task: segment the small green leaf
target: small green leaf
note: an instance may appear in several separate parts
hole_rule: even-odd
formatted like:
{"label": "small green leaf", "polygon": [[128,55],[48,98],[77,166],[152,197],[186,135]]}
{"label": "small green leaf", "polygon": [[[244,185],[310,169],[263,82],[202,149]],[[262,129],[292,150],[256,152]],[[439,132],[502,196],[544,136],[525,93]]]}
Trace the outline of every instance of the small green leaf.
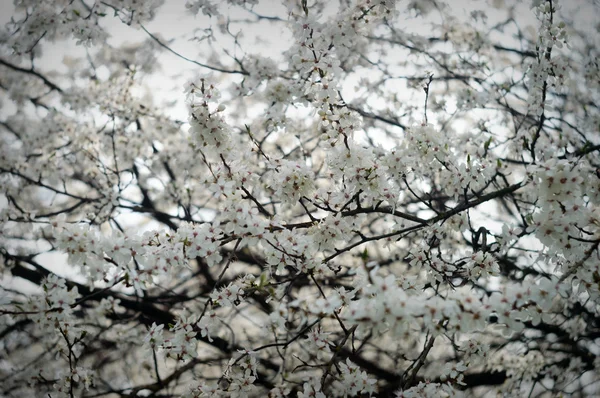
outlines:
{"label": "small green leaf", "polygon": [[262,274],[261,272],[259,283],[259,287],[264,287],[268,282],[267,275],[264,271]]}
{"label": "small green leaf", "polygon": [[491,137],[485,142],[484,147],[484,149],[487,151],[492,141],[492,137]]}
{"label": "small green leaf", "polygon": [[361,258],[363,261],[367,261],[369,257],[368,252],[369,251],[365,248],[363,252],[361,254]]}

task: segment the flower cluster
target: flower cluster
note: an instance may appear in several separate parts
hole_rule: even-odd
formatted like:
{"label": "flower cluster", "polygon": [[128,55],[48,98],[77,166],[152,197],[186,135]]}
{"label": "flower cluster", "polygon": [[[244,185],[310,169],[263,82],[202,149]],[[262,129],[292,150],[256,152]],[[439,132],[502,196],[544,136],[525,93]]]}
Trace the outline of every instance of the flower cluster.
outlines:
{"label": "flower cluster", "polygon": [[500,269],[499,265],[494,256],[488,253],[484,253],[483,251],[478,251],[472,255],[466,266],[468,275],[472,280],[476,280],[481,277],[487,279],[491,276],[496,276],[500,275]]}
{"label": "flower cluster", "polygon": [[241,301],[243,299],[244,291],[239,285],[231,283],[227,286],[217,291],[212,291],[211,298],[214,304],[227,307],[237,306]]}
{"label": "flower cluster", "polygon": [[365,371],[361,371],[359,367],[348,359],[344,362],[342,362],[338,365],[341,371],[341,374],[337,383],[335,383],[335,396],[351,397],[353,396],[370,395],[376,393],[376,379],[370,378]]}
{"label": "flower cluster", "polygon": [[73,396],[74,391],[80,390],[76,386],[81,386],[83,390],[88,391],[94,381],[93,372],[88,369],[82,367],[78,367],[65,374],[59,374],[57,380],[53,385],[54,393],[51,397],[62,398],[68,398]]}
{"label": "flower cluster", "polygon": [[293,204],[297,203],[300,198],[311,195],[314,188],[314,174],[309,167],[304,164],[288,160],[278,160],[273,163],[274,171],[273,171],[271,188],[275,190],[275,196],[280,199],[284,203]]}
{"label": "flower cluster", "polygon": [[566,277],[576,272],[580,272],[579,277],[588,283],[591,289],[595,284],[593,274],[597,269],[593,266],[589,268],[581,267],[583,260],[589,256],[589,250],[593,250],[594,237],[600,236],[600,231],[597,220],[598,207],[596,205],[594,196],[597,188],[593,187],[594,182],[587,180],[582,176],[591,174],[591,169],[575,162],[554,159],[549,160],[538,166],[533,174],[533,182],[539,191],[539,201],[537,210],[533,215],[536,236],[546,248],[548,254],[564,260],[558,263]]}
{"label": "flower cluster", "polygon": [[196,357],[198,340],[196,338],[197,321],[196,317],[186,317],[181,315],[175,324],[170,326],[169,329],[171,336],[167,337],[163,336],[164,328],[163,324],[158,325],[154,322],[144,338],[144,344],[155,352],[159,349],[166,351],[166,356],[181,361],[185,361]]}
{"label": "flower cluster", "polygon": [[215,103],[221,95],[214,85],[208,83],[201,77],[199,85],[193,82],[187,83],[186,92],[188,97],[191,116],[189,120],[193,143],[201,149],[206,149],[211,151],[215,151],[220,154],[229,153],[232,151],[230,140],[230,128],[224,120],[221,114],[225,109],[224,105],[220,104],[212,109],[210,105]]}
{"label": "flower cluster", "polygon": [[413,327],[424,328],[435,335],[450,330],[465,332],[483,330],[494,308],[492,304],[484,302],[483,298],[475,296],[461,290],[451,293],[444,299],[434,296],[429,297],[421,295],[413,290],[405,290],[398,286],[398,279],[392,273],[384,278],[378,274],[378,268],[373,268],[367,277],[372,282],[361,287],[359,299],[351,302],[342,312],[343,317],[355,324],[364,325],[369,325],[370,330],[381,332],[392,330],[395,335],[402,336],[408,334]]}
{"label": "flower cluster", "polygon": [[356,145],[352,145],[348,148],[339,146],[331,150],[327,161],[329,168],[331,177],[334,181],[339,182],[339,191],[332,193],[332,197],[328,199],[329,204],[342,207],[348,203],[353,196],[360,193],[363,197],[366,204],[370,205],[381,199],[382,193],[391,188],[388,179],[385,166],[379,163],[378,155],[373,148],[366,148]]}
{"label": "flower cluster", "polygon": [[553,55],[553,50],[562,48],[567,42],[568,38],[565,23],[561,21],[557,23],[554,20],[558,5],[558,1],[543,1],[534,9],[541,23],[540,32],[536,46],[537,52],[536,60],[531,66],[528,72],[528,79],[530,87],[528,100],[529,110],[536,115],[541,116],[547,105],[552,104],[547,97],[547,91],[549,83],[555,86],[565,82],[567,71],[567,64],[564,59]]}
{"label": "flower cluster", "polygon": [[204,259],[210,267],[219,263],[222,259],[220,252],[220,240],[223,235],[223,232],[218,223],[205,223],[201,224],[182,224],[177,233],[177,238],[182,241],[184,253],[187,259],[194,259],[199,257]]}
{"label": "flower cluster", "polygon": [[81,331],[79,326],[73,315],[73,310],[80,296],[76,287],[67,288],[65,279],[60,278],[52,274],[47,277],[42,283],[44,294],[43,301],[36,297],[32,297],[28,307],[33,313],[31,319],[45,329],[50,330],[54,330],[56,335],[60,335],[62,333],[74,335]]}
{"label": "flower cluster", "polygon": [[[507,396],[585,393],[596,394],[594,383],[579,389],[600,370],[597,324],[600,288],[599,108],[595,33],[587,37],[558,19],[558,0],[533,0],[541,29],[500,40],[526,20],[514,9],[494,0],[494,22],[489,24],[484,9],[470,9],[464,16],[442,2],[412,1],[397,10],[395,0],[350,0],[343,7],[324,0],[283,0],[283,8],[267,7],[257,0],[188,0],[185,7],[202,25],[181,48],[170,32],[151,32],[151,22],[164,0],[17,0],[14,16],[0,35],[0,84],[10,106],[0,116],[0,198],[1,342],[0,375],[7,396],[153,395],[178,394],[188,398],[235,396],[310,397],[341,396],[455,397],[496,393]],[[211,74],[191,79],[173,103],[153,82],[167,83],[162,54]],[[65,58],[63,69],[51,71],[41,55],[47,42],[68,38],[86,51]],[[138,43],[106,42],[114,22],[145,37]],[[292,45],[279,58],[277,36],[262,26],[288,27]],[[253,51],[247,45],[267,32],[268,51]],[[188,69],[176,65],[176,78],[188,79]],[[417,32],[420,25],[430,27],[426,35]],[[181,105],[188,117],[175,117]]]}

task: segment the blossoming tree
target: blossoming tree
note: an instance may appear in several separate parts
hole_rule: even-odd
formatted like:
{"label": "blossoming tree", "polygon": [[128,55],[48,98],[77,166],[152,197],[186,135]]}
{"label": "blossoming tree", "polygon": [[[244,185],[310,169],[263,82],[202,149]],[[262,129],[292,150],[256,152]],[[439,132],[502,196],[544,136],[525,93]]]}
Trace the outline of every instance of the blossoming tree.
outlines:
{"label": "blossoming tree", "polygon": [[[347,0],[335,4],[322,0],[247,1],[15,0],[13,17],[0,34],[0,136],[1,222],[0,367],[1,397],[313,397],[598,396],[600,389],[600,99],[599,34],[586,25],[585,16],[599,12],[591,2],[563,8],[556,0],[474,2]],[[154,85],[174,73],[161,66],[168,57],[191,69],[193,75],[177,97],[187,105],[187,118],[180,118]],[[196,15],[190,30],[197,56],[178,50],[168,27],[151,24],[166,11]],[[277,37],[288,49],[268,57],[247,41],[258,31]],[[81,51],[54,69],[47,60],[70,43]],[[114,27],[145,37],[133,45],[111,35]]]}

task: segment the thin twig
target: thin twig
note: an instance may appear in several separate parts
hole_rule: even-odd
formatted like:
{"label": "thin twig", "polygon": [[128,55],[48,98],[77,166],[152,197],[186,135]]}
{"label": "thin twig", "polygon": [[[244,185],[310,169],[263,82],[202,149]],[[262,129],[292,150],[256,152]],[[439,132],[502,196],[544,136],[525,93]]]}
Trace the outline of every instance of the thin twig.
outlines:
{"label": "thin twig", "polygon": [[217,67],[209,65],[190,59],[175,51],[166,44],[164,43],[157,37],[151,33],[141,24],[141,28],[154,40],[161,46],[176,56],[184,60],[202,67],[212,70],[224,73],[236,74],[249,75],[249,73],[244,71],[238,70],[230,70]]}

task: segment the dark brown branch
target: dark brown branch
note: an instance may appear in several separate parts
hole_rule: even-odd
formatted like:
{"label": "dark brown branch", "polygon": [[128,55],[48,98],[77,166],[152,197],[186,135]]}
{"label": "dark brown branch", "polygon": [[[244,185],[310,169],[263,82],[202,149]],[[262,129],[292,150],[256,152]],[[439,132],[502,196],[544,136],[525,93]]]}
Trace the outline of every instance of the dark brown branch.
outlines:
{"label": "dark brown branch", "polygon": [[33,69],[27,69],[17,66],[5,61],[0,58],[0,64],[5,66],[16,71],[34,76],[42,80],[47,86],[56,91],[63,94],[63,90],[60,87],[49,80],[44,76],[38,72]]}

